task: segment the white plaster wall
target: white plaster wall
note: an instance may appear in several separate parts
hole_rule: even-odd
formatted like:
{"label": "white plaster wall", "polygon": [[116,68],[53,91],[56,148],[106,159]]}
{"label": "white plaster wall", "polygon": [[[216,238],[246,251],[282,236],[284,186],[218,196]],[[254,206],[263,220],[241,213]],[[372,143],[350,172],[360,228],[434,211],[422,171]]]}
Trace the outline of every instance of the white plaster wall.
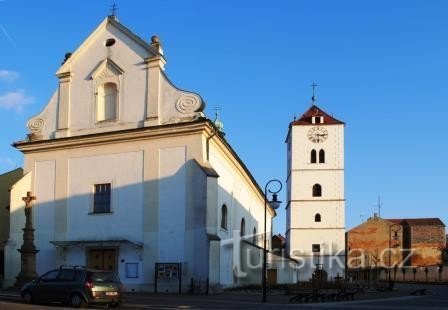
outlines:
{"label": "white plaster wall", "polygon": [[[308,202],[292,203],[291,208],[292,227],[309,228],[320,228],[324,227],[331,228],[340,228],[344,227],[344,201],[306,201]],[[315,214],[318,213],[321,215],[321,222],[315,222]]]}
{"label": "white plaster wall", "polygon": [[[292,183],[291,200],[313,200],[318,201],[323,199],[328,200],[335,200],[344,199],[344,170],[322,170],[318,171],[308,170],[302,171],[293,171],[292,176]],[[320,184],[322,189],[322,197],[312,197],[312,189],[314,184]]]}
{"label": "white plaster wall", "polygon": [[[221,253],[220,280],[222,285],[235,285],[241,281],[244,282],[244,278],[239,281],[234,275],[234,264],[238,263],[237,257],[234,256],[235,252],[235,246],[230,244],[229,240],[239,235],[241,223],[241,219],[245,218],[245,231],[249,241],[253,240],[251,236],[255,226],[257,234],[263,231],[264,215],[264,201],[254,189],[243,175],[238,168],[223,155],[221,150],[211,144],[210,153],[210,163],[220,176],[218,179],[218,197],[217,214],[218,234],[221,239]],[[225,230],[220,227],[221,223],[221,206],[225,203],[228,209],[228,229]],[[272,215],[268,211],[267,216],[267,230],[270,231]],[[260,246],[262,238],[258,237]],[[268,248],[271,246],[268,241]]]}
{"label": "white plaster wall", "polygon": [[50,242],[54,240],[55,203],[55,174],[56,164],[54,160],[52,160],[35,162],[34,185],[34,190],[33,192],[36,197],[36,201],[33,209],[34,227],[36,228],[35,235],[35,244],[39,252],[36,258],[36,269],[38,274],[41,274],[51,269],[56,267],[56,251],[54,247]]}
{"label": "white plaster wall", "polygon": [[[143,170],[143,151],[130,152],[105,155],[78,157],[69,158],[69,179],[68,186],[69,190],[68,207],[68,219],[67,240],[109,240],[126,238],[134,242],[142,242]],[[93,186],[100,183],[112,183],[112,190],[111,213],[103,214],[90,214],[93,210]]]}
{"label": "white plaster wall", "polygon": [[[291,134],[292,148],[291,150],[292,154],[292,162],[291,167],[293,170],[300,169],[344,169],[344,125],[331,125],[319,124],[319,127],[325,128],[328,132],[328,137],[323,143],[314,143],[309,140],[307,136],[309,130],[315,126],[293,126]],[[312,149],[321,150],[319,149],[324,149],[326,153],[326,162],[322,164],[310,164],[310,154]]]}
{"label": "white plaster wall", "polygon": [[3,288],[7,288],[13,286],[16,280],[15,276],[19,275],[21,262],[20,254],[17,250],[23,245],[23,229],[25,225],[24,202],[22,201],[22,197],[26,196],[26,192],[31,191],[32,173],[27,173],[17,182],[12,186],[10,194],[10,227],[9,238],[5,246],[5,278],[3,282]]}
{"label": "white plaster wall", "polygon": [[345,246],[345,229],[292,229],[290,239],[290,252],[293,258],[298,256],[305,255],[312,255],[311,249],[313,244],[321,244],[321,253],[330,255],[335,254],[341,250],[344,250]]}
{"label": "white plaster wall", "polygon": [[[135,123],[144,119],[145,115],[146,75],[145,65],[143,59],[149,56],[148,52],[135,42],[127,37],[115,27],[108,24],[106,28],[98,32],[94,40],[89,41],[89,45],[74,60],[71,65],[72,79],[71,83],[70,96],[71,105],[69,121],[69,126],[73,136],[77,130],[95,128],[95,81],[91,79],[91,75],[94,70],[104,59],[108,57],[114,61],[125,72],[120,76],[119,89],[119,108],[117,125],[122,124]],[[108,48],[104,44],[108,38],[113,38],[117,41],[114,45]]]}
{"label": "white plaster wall", "polygon": [[182,146],[181,147],[163,148],[159,150],[159,245],[159,258],[160,262],[185,262],[185,231],[186,225],[185,221],[186,209],[186,169],[185,165],[186,161],[186,147]]}

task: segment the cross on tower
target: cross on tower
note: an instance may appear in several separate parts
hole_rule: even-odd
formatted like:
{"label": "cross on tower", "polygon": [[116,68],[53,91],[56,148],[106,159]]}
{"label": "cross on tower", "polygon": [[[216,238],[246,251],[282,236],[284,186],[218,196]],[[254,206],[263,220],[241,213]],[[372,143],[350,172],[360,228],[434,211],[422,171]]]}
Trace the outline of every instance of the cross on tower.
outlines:
{"label": "cross on tower", "polygon": [[215,111],[215,118],[218,119],[219,117],[219,112],[221,111],[221,107],[217,106],[216,105],[214,109]]}
{"label": "cross on tower", "polygon": [[111,15],[109,16],[113,16],[115,17],[118,10],[118,8],[115,2],[111,5]]}
{"label": "cross on tower", "polygon": [[315,103],[316,99],[316,89],[318,85],[317,85],[314,81],[311,86],[312,88],[312,97],[311,99],[313,104]]}

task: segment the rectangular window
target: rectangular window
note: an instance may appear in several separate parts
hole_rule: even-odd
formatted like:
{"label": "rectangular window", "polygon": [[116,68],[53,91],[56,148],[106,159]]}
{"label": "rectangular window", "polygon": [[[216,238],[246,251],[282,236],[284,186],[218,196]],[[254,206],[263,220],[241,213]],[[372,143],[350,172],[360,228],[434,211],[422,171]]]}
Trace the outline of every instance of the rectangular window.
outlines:
{"label": "rectangular window", "polygon": [[93,209],[93,213],[107,213],[111,212],[111,183],[106,183],[104,184],[95,184],[94,187],[94,196]]}
{"label": "rectangular window", "polygon": [[320,244],[312,244],[312,252],[315,253],[319,253],[320,251]]}

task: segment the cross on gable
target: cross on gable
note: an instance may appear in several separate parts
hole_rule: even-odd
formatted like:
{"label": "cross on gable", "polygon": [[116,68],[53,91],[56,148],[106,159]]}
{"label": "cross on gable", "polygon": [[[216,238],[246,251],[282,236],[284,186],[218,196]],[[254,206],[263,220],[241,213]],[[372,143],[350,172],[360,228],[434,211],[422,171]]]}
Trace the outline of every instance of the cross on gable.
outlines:
{"label": "cross on gable", "polygon": [[29,191],[28,190],[27,195],[28,196],[22,197],[22,199],[25,203],[26,207],[29,207],[34,199],[35,200],[36,200],[36,196],[33,196],[31,191]]}

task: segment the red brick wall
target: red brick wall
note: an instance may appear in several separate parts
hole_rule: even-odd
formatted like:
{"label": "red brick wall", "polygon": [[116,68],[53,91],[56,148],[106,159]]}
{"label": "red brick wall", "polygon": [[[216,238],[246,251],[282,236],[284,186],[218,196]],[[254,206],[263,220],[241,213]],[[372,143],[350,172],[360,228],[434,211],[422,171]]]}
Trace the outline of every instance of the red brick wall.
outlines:
{"label": "red brick wall", "polygon": [[411,248],[415,251],[411,258],[411,262],[413,266],[424,266],[437,265],[442,263],[442,250],[446,244],[445,233],[445,228],[442,226],[424,225],[410,226],[410,234]]}
{"label": "red brick wall", "polygon": [[[371,218],[362,224],[354,228],[348,232],[348,264],[349,268],[373,266],[385,266],[389,265],[389,255],[388,251],[390,238],[389,233],[389,228],[391,223],[380,218]],[[403,243],[402,236],[403,229],[397,232],[398,240],[392,242],[391,263],[392,265],[401,263],[402,259],[402,254],[400,250]]]}

